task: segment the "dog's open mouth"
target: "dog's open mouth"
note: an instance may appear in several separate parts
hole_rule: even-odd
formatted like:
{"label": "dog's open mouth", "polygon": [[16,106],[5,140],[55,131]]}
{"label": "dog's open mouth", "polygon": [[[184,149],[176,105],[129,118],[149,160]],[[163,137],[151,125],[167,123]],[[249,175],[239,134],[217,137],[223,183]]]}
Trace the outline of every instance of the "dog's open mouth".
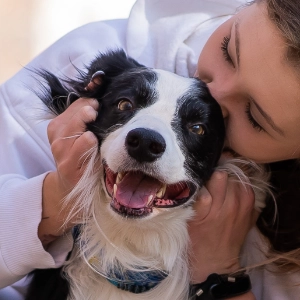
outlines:
{"label": "dog's open mouth", "polygon": [[111,206],[114,211],[124,216],[137,218],[140,217],[144,217],[152,213],[154,207],[159,208],[172,208],[186,203],[196,191],[196,187],[193,183],[184,181],[168,185],[140,171],[132,171],[115,173],[104,164],[105,172],[105,182],[107,191],[112,198],[111,202]]}

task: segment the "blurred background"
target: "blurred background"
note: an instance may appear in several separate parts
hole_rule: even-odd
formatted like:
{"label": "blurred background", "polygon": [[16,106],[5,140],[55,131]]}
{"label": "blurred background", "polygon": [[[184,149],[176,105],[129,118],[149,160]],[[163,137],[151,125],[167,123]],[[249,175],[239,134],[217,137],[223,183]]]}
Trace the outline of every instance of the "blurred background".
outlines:
{"label": "blurred background", "polygon": [[73,29],[80,26],[93,21],[121,18],[126,18],[129,14],[131,8],[136,0],[0,0],[0,84],[19,70],[22,66],[26,65],[30,60],[62,36]]}

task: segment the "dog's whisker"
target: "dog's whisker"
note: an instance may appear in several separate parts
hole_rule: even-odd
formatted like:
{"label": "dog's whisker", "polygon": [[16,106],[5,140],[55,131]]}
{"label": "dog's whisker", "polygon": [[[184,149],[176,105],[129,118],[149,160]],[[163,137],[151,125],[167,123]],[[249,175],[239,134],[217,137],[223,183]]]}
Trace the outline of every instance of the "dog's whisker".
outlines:
{"label": "dog's whisker", "polygon": [[[90,160],[94,153],[98,149],[97,146],[95,146],[89,149],[84,153],[82,154],[80,158],[82,160],[83,158],[82,167],[86,164],[86,162]],[[93,172],[95,172],[94,170]]]}
{"label": "dog's whisker", "polygon": [[112,242],[107,236],[104,232],[101,227],[97,221],[97,219],[94,211],[93,210],[92,214],[94,221],[95,219],[95,224],[97,228],[99,231],[110,245],[121,254],[125,254],[123,253],[122,253],[121,249]]}

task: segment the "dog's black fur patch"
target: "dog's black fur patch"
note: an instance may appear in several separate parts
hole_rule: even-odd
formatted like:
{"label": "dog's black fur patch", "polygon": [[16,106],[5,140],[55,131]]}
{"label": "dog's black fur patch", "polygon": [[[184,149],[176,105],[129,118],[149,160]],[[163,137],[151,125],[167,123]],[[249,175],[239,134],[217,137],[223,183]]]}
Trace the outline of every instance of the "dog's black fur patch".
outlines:
{"label": "dog's black fur patch", "polygon": [[62,276],[62,268],[56,269],[41,269],[33,271],[29,276],[33,276],[29,287],[27,293],[25,300],[63,300],[67,299],[69,292],[69,284],[67,280]]}
{"label": "dog's black fur patch", "polygon": [[[185,167],[189,172],[191,177],[201,186],[209,179],[219,159],[224,141],[224,123],[222,118],[220,118],[220,107],[212,97],[209,92],[205,84],[198,79],[190,88],[190,91],[182,97],[179,101],[183,105],[180,105],[178,110],[177,115],[172,124],[179,140],[182,142],[182,149],[188,158],[185,162]],[[199,121],[205,128],[206,134],[200,137],[192,133],[187,129],[190,124],[197,124]]]}

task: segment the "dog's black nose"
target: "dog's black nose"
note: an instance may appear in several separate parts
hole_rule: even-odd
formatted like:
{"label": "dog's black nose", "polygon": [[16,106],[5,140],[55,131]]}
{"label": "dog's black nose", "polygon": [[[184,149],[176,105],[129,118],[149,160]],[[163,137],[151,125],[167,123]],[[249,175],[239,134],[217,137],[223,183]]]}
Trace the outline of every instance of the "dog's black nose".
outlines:
{"label": "dog's black nose", "polygon": [[129,155],[133,158],[139,162],[152,162],[162,156],[166,148],[166,144],[164,138],[159,133],[155,131],[150,129],[141,128],[137,128],[132,130],[127,134],[125,142],[126,147]]}

